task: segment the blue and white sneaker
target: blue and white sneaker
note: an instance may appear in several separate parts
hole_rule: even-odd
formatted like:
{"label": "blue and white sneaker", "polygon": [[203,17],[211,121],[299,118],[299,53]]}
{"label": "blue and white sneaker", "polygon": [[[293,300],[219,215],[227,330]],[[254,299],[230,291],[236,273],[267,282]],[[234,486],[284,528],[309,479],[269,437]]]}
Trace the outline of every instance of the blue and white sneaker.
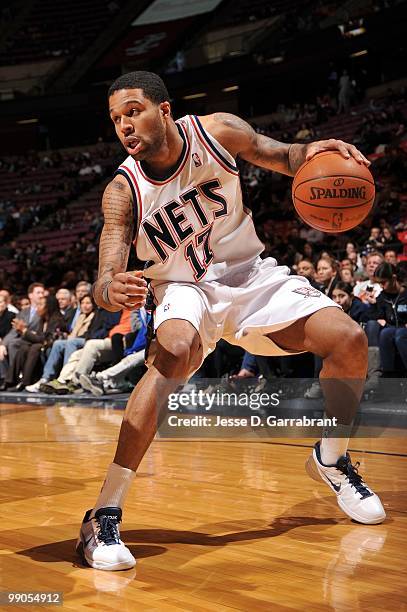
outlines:
{"label": "blue and white sneaker", "polygon": [[377,524],[383,522],[386,517],[385,512],[379,497],[367,486],[358,472],[359,462],[354,465],[352,465],[349,453],[344,456],[339,458],[336,465],[324,465],[321,460],[320,449],[320,442],[317,442],[314,447],[313,452],[307,460],[305,466],[307,473],[313,480],[325,482],[337,496],[337,502],[340,508],[351,518],[363,524]]}
{"label": "blue and white sneaker", "polygon": [[123,543],[120,539],[120,535],[118,525],[121,522],[122,512],[120,508],[107,507],[109,508],[101,508],[97,510],[94,517],[90,518],[92,510],[87,511],[83,520],[78,540],[76,546],[76,550],[81,557],[85,560],[88,565],[96,569],[114,571],[132,568],[136,565],[136,561],[130,551]]}

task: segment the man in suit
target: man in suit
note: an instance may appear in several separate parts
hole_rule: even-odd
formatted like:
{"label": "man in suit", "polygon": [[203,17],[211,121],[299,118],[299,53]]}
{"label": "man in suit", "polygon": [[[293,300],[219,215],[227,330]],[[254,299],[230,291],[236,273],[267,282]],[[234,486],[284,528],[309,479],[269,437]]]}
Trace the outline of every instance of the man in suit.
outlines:
{"label": "man in suit", "polygon": [[[27,329],[31,331],[39,332],[42,327],[42,321],[36,312],[41,301],[44,297],[44,285],[40,283],[32,283],[28,288],[28,297],[30,301],[30,306],[22,309],[18,316],[12,322],[12,328],[4,338],[1,344],[5,347],[2,352],[8,357],[8,364],[14,359],[16,354],[21,346],[22,340],[21,335],[23,330]],[[9,368],[5,376],[4,387],[8,389],[18,387],[18,381],[14,380],[12,371]]]}

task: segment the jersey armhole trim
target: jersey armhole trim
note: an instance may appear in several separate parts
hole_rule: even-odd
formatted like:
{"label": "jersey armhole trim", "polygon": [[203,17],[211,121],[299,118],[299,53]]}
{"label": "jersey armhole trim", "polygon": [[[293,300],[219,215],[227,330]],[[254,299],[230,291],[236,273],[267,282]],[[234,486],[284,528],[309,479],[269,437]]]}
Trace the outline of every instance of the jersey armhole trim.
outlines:
{"label": "jersey armhole trim", "polygon": [[238,174],[239,170],[237,166],[233,164],[228,160],[225,157],[219,150],[216,146],[203,127],[199,119],[196,115],[191,115],[191,120],[196,132],[203,143],[208,150],[212,155],[225,170],[230,171],[234,174]]}
{"label": "jersey armhole trim", "polygon": [[125,177],[130,187],[132,193],[133,199],[133,203],[134,221],[135,219],[133,234],[133,243],[138,233],[139,227],[142,217],[142,206],[140,192],[134,175],[130,169],[124,166],[120,166],[113,175],[115,176],[120,175]]}

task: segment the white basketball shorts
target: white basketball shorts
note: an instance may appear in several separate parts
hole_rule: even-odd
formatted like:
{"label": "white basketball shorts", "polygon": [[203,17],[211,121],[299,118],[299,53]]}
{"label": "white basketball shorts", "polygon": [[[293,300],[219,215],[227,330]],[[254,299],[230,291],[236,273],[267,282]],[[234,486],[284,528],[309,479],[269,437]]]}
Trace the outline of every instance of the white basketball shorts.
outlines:
{"label": "white basketball shorts", "polygon": [[257,259],[218,280],[198,283],[153,281],[152,288],[156,304],[154,322],[155,330],[166,320],[179,319],[189,321],[200,334],[204,358],[214,349],[218,340],[222,338],[256,355],[279,356],[296,353],[293,351],[287,351],[278,346],[265,335],[284,328],[301,318],[327,307],[339,307],[335,302],[311,286],[305,277],[292,275],[287,266],[278,266],[275,259],[269,258],[263,260]]}

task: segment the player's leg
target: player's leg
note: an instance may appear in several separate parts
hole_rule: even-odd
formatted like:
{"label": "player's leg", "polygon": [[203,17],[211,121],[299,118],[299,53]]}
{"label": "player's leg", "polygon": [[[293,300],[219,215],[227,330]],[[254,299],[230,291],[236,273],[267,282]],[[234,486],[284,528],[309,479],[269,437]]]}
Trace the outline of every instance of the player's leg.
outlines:
{"label": "player's leg", "polygon": [[188,321],[173,319],[161,324],[157,331],[157,351],[153,364],[136,386],[128,401],[121,428],[114,462],[109,466],[105,481],[94,508],[86,513],[82,526],[77,548],[91,566],[98,569],[113,570],[125,569],[134,566],[135,560],[129,551],[120,540],[118,525],[121,519],[123,505],[137,468],[155,435],[160,414],[166,403],[169,393],[175,390],[179,383],[187,379],[194,363],[199,364],[201,359],[201,344],[198,332]]}
{"label": "player's leg", "polygon": [[347,450],[352,421],[356,413],[364,387],[367,368],[367,340],[363,330],[342,311],[334,307],[321,309],[285,328],[268,336],[281,348],[293,351],[307,350],[323,357],[323,367],[320,374],[320,379],[325,401],[326,416],[338,418],[339,427],[324,430],[322,441],[315,445],[312,462],[308,462],[308,468],[312,470],[314,475],[323,479],[337,495],[338,503],[342,510],[354,519],[364,523],[378,523],[384,520],[385,512],[379,499],[366,485],[351,462]]}

